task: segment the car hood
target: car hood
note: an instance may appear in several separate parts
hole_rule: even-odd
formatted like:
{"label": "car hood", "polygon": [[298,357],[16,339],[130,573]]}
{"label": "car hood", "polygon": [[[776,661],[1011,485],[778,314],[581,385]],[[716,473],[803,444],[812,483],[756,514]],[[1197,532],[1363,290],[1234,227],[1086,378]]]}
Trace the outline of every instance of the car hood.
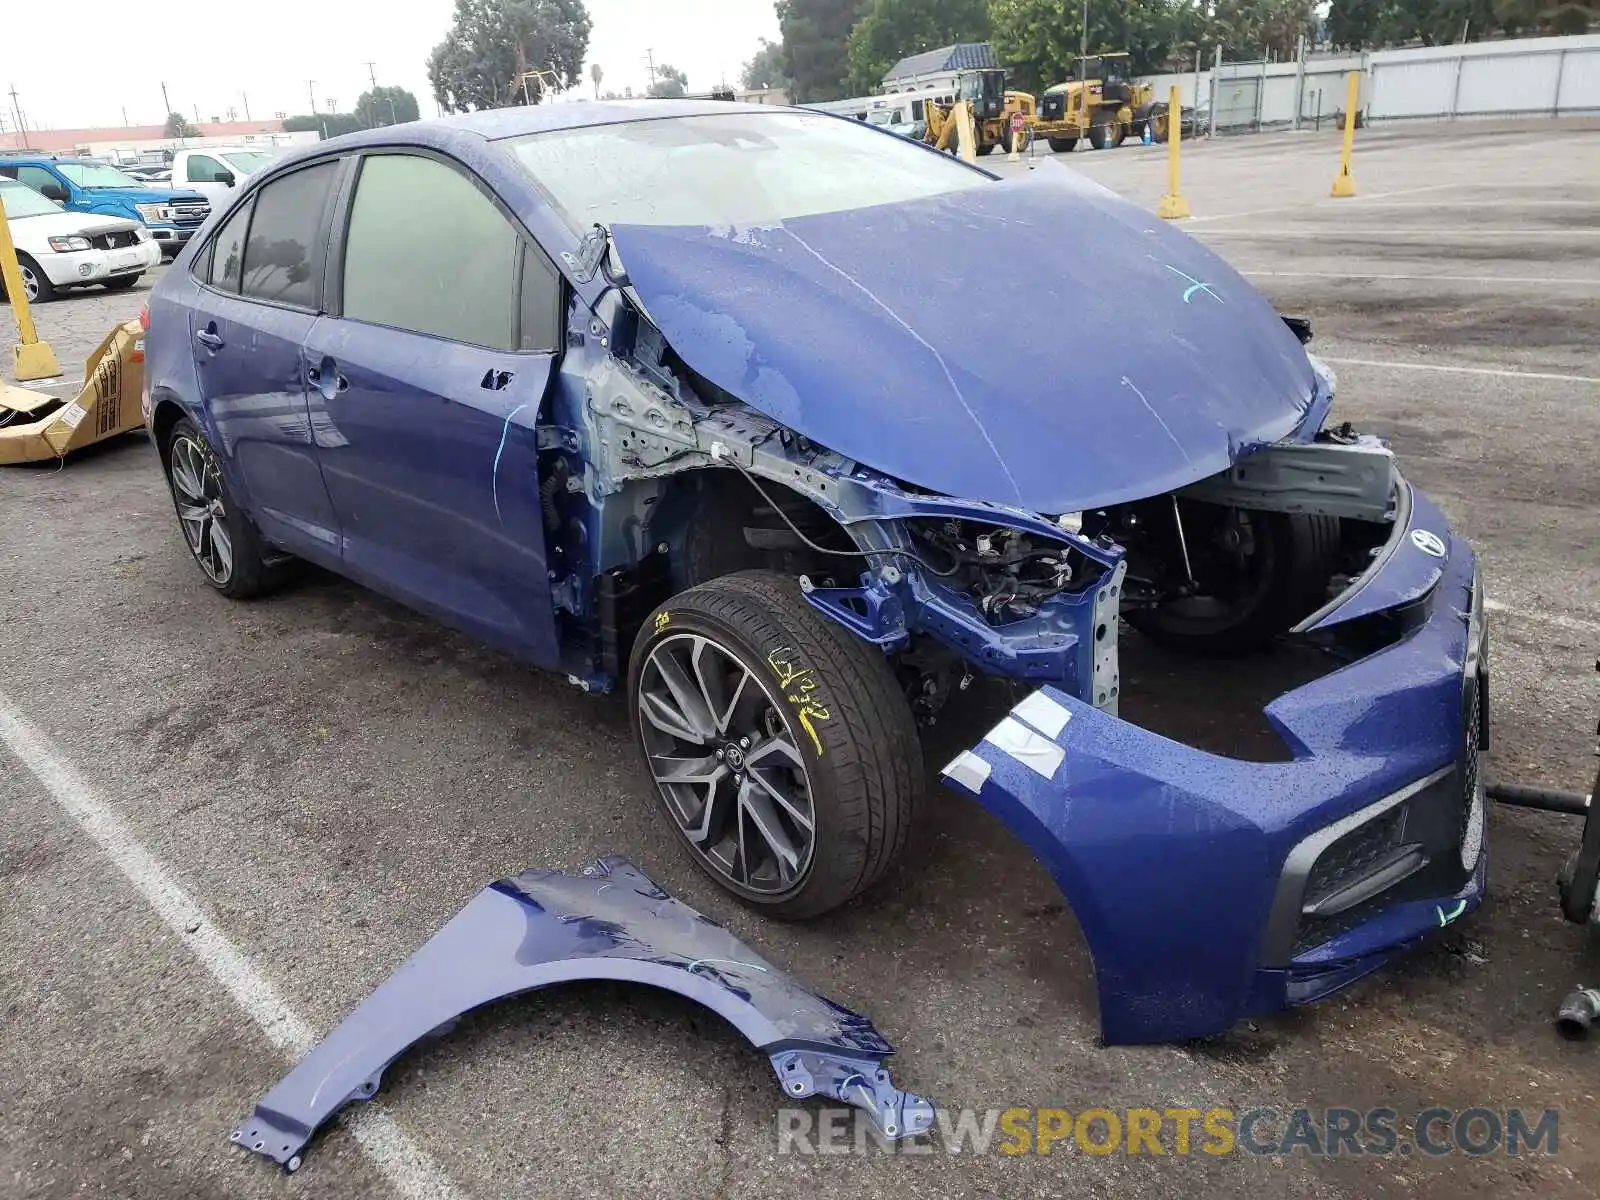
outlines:
{"label": "car hood", "polygon": [[186,189],[177,189],[156,185],[125,188],[104,188],[82,189],[84,196],[91,200],[106,200],[131,204],[163,204],[177,201],[199,203],[206,203],[206,197],[198,192]]}
{"label": "car hood", "polygon": [[1315,375],[1302,347],[1267,301],[1217,256],[1178,230],[1064,167],[1050,163],[1026,176],[924,200],[792,219],[775,226],[732,228],[617,225],[610,232],[636,295],[671,346],[693,371],[753,407],[833,450],[921,488],[1054,514],[1155,495],[1216,473],[1260,444],[1281,439],[1302,423],[1316,391]]}
{"label": "car hood", "polygon": [[16,218],[9,222],[15,238],[20,242],[30,244],[43,244],[47,238],[126,230],[140,228],[139,223],[126,218],[64,211],[35,216]]}

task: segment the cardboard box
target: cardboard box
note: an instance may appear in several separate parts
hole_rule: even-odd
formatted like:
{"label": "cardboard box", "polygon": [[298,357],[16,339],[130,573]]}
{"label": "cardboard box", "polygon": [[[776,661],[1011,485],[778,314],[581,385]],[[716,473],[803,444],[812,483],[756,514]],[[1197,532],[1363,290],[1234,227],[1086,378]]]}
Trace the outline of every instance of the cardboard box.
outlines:
{"label": "cardboard box", "polygon": [[144,355],[143,330],[136,320],[116,326],[88,360],[83,388],[76,398],[66,399],[49,393],[0,383],[0,465],[63,459],[71,451],[142,427],[141,399]]}

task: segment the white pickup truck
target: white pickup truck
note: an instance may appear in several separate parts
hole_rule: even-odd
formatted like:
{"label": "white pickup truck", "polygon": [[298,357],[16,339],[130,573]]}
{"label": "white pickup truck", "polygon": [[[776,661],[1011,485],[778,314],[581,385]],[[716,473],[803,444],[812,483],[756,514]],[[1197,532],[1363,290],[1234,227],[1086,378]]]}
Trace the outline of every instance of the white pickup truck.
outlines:
{"label": "white pickup truck", "polygon": [[233,189],[247,177],[275,161],[279,154],[271,148],[240,146],[205,146],[175,151],[171,165],[171,185],[198,191],[205,195],[214,209],[218,208]]}

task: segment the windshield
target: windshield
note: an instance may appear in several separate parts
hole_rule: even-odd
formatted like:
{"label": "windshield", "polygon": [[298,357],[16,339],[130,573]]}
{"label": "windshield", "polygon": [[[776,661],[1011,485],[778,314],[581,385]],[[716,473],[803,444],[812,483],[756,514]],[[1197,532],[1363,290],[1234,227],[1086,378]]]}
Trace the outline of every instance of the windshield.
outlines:
{"label": "windshield", "polygon": [[59,162],[55,165],[58,170],[76,185],[87,188],[114,188],[143,187],[142,182],[107,164]]}
{"label": "windshield", "polygon": [[63,211],[62,207],[29,187],[20,183],[0,182],[0,199],[8,219],[14,219],[59,213]]}
{"label": "windshield", "polygon": [[948,156],[936,155],[902,139],[888,138],[853,121],[820,114],[791,112],[736,113],[656,119],[541,133],[507,140],[510,150],[577,232],[597,223],[657,225],[773,225],[786,219],[918,199],[971,188],[990,182],[990,177]]}
{"label": "windshield", "polygon": [[247,150],[243,151],[228,152],[221,155],[226,163],[240,173],[246,174],[258,171],[273,161],[273,156],[265,152]]}

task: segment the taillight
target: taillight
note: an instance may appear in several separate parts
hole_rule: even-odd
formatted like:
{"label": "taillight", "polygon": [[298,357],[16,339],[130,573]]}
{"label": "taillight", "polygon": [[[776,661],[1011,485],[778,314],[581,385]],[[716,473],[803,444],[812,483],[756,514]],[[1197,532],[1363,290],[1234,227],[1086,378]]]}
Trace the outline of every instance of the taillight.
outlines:
{"label": "taillight", "polygon": [[148,304],[141,308],[139,315],[139,322],[142,330],[148,332],[150,325],[150,318]]}

